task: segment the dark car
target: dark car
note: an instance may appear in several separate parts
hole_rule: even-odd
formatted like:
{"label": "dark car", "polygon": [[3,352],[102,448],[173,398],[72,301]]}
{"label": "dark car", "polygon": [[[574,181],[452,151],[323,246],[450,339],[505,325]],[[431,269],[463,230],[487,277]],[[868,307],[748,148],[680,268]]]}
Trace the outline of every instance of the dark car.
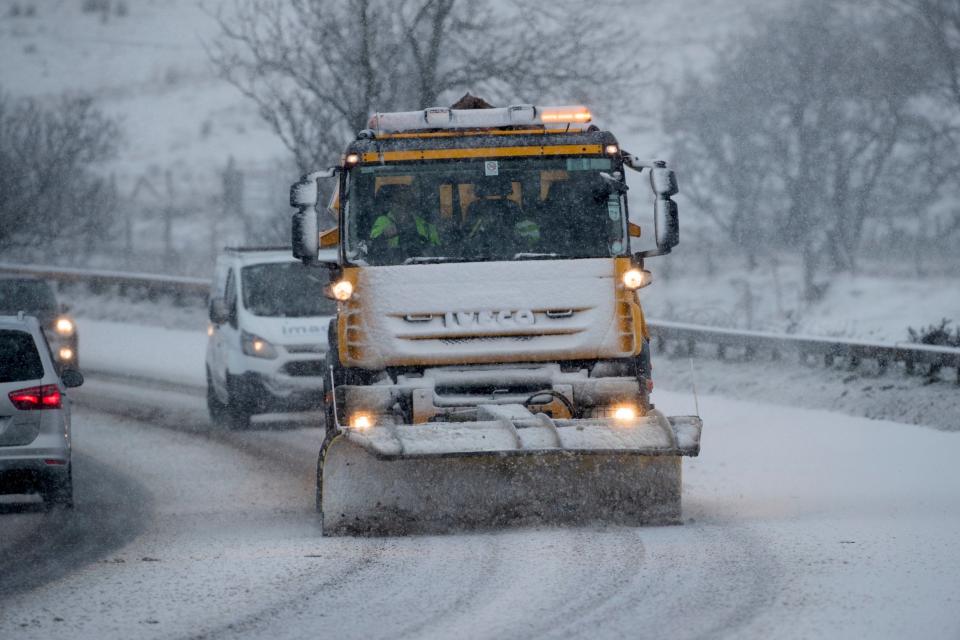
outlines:
{"label": "dark car", "polygon": [[69,365],[75,367],[79,366],[78,349],[78,337],[75,322],[67,314],[67,307],[58,303],[52,286],[45,280],[28,276],[0,275],[0,315],[15,315],[21,311],[38,319],[58,366]]}

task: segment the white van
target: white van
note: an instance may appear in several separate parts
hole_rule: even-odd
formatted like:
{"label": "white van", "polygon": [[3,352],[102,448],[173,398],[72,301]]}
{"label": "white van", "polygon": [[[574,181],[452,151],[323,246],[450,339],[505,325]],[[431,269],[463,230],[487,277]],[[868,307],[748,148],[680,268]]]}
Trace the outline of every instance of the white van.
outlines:
{"label": "white van", "polygon": [[292,258],[290,248],[226,248],[218,258],[211,292],[209,337],[206,355],[207,399],[211,420],[231,428],[244,428],[254,414],[281,411],[298,411],[321,407],[329,324],[336,311],[336,303],[323,295],[323,288],[328,282],[327,270],[316,267],[306,267]]}

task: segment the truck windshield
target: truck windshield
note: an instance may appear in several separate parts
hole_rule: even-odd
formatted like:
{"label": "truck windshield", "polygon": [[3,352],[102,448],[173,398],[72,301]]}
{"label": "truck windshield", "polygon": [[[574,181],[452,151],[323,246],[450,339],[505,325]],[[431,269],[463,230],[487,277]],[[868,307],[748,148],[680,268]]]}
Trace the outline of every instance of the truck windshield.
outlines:
{"label": "truck windshield", "polygon": [[592,258],[625,254],[625,201],[610,189],[600,173],[612,171],[612,160],[600,157],[538,158],[523,159],[471,160],[361,166],[351,171],[346,204],[347,260],[366,265],[390,265],[420,262],[511,260],[543,258]]}
{"label": "truck windshield", "polygon": [[241,271],[242,298],[244,307],[254,315],[268,317],[293,317],[330,316],[336,314],[336,303],[324,296],[323,290],[328,281],[328,276],[326,270],[312,269],[295,262],[287,263],[269,263],[246,266]]}

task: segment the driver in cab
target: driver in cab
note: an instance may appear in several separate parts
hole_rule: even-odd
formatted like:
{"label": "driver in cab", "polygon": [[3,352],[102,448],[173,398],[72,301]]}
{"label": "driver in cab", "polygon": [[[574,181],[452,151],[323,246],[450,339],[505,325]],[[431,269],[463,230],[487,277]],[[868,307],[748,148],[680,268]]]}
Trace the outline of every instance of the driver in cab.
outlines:
{"label": "driver in cab", "polygon": [[419,212],[417,198],[412,188],[407,185],[388,184],[381,187],[377,194],[378,209],[381,213],[374,221],[369,236],[373,246],[390,251],[400,252],[407,257],[423,256],[427,248],[439,246],[440,240],[436,225]]}

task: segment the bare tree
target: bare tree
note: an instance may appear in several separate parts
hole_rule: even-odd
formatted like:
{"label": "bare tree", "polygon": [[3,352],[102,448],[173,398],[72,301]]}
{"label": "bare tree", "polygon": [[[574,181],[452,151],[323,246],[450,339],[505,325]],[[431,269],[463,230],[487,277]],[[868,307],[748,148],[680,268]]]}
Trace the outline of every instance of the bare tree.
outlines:
{"label": "bare tree", "polygon": [[954,0],[887,0],[885,4],[891,9],[896,16],[904,18],[912,24],[916,37],[912,45],[921,51],[925,58],[925,76],[941,97],[952,103],[955,109],[960,109],[960,4]]}
{"label": "bare tree", "polygon": [[[949,144],[953,153],[953,162],[946,162],[950,155],[938,154],[938,162],[929,170],[945,172],[950,178],[945,177],[952,187],[954,200],[960,198],[960,181],[955,177],[960,170],[960,154],[955,154],[956,146],[960,145],[960,3],[955,0],[886,0],[885,4],[893,17],[909,26],[913,58],[918,60],[923,73],[923,77],[928,83],[928,93],[937,105],[942,105],[944,111],[937,129],[931,137],[930,144],[933,149]],[[955,206],[952,218],[939,230],[935,239],[943,243],[960,232],[960,211]],[[950,242],[951,249],[956,242]]]}
{"label": "bare tree", "polygon": [[90,97],[76,96],[65,97],[53,103],[30,98],[16,99],[0,92],[0,246],[25,246],[33,244],[48,244],[59,238],[72,240],[77,248],[86,246],[86,242],[77,242],[76,234],[95,240],[107,235],[116,205],[116,187],[113,181],[93,172],[94,165],[114,157],[120,135],[117,124],[97,109]]}
{"label": "bare tree", "polygon": [[352,133],[365,127],[369,115],[376,111],[416,109],[456,99],[468,89],[499,102],[536,101],[546,99],[587,100],[594,104],[614,104],[628,98],[642,76],[632,49],[622,46],[628,40],[624,28],[598,11],[586,12],[571,0],[538,3],[516,0],[496,5],[458,0],[358,0],[344,4],[317,0],[242,0],[238,5],[218,14],[222,35],[210,45],[209,54],[219,72],[259,106],[260,113],[294,155],[299,168],[304,171],[332,162]]}
{"label": "bare tree", "polygon": [[857,249],[868,219],[889,210],[913,211],[931,202],[941,176],[915,171],[919,161],[931,162],[929,141],[935,132],[915,104],[926,83],[913,58],[902,56],[904,43],[892,40],[889,25],[855,5],[814,0],[755,24],[755,34],[720,54],[709,79],[691,82],[676,102],[680,107],[668,117],[668,129],[679,131],[678,153],[688,175],[694,174],[693,203],[714,216],[731,240],[751,255],[764,247],[791,248],[800,254],[804,267],[805,296],[811,300],[819,292],[814,277],[825,264],[837,269],[854,268]]}

